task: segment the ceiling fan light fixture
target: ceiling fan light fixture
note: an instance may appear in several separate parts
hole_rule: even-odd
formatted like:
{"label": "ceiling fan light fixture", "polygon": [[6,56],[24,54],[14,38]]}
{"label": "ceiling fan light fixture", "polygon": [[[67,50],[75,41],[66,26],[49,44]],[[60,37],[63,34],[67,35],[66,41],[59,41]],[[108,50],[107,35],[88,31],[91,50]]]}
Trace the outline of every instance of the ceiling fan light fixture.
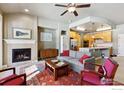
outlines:
{"label": "ceiling fan light fixture", "polygon": [[68,12],[72,13],[76,16],[78,16],[78,12],[75,10],[78,8],[85,8],[90,7],[90,4],[82,4],[78,5],[75,3],[69,3],[68,5],[56,4],[55,5],[55,6],[62,7],[66,7],[67,9],[59,16],[63,16],[63,15]]}
{"label": "ceiling fan light fixture", "polygon": [[69,12],[73,12],[77,9],[74,7],[69,7],[68,10]]}

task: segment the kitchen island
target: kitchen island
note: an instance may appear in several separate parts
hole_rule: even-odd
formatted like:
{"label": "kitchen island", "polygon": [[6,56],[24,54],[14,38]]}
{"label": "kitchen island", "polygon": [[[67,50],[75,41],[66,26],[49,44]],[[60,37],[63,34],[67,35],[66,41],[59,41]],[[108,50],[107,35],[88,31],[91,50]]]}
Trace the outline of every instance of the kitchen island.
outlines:
{"label": "kitchen island", "polygon": [[106,57],[110,57],[111,53],[111,47],[88,47],[84,48],[79,48],[79,51],[85,52],[89,52],[91,55],[92,56],[98,57],[102,56],[102,55]]}

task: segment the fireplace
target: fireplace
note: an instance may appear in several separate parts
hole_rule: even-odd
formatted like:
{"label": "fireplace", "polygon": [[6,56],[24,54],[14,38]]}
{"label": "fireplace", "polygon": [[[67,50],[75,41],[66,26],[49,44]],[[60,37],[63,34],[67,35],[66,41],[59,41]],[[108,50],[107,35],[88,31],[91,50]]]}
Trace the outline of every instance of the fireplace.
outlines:
{"label": "fireplace", "polygon": [[18,62],[31,60],[31,48],[23,48],[19,49],[12,49],[12,63]]}

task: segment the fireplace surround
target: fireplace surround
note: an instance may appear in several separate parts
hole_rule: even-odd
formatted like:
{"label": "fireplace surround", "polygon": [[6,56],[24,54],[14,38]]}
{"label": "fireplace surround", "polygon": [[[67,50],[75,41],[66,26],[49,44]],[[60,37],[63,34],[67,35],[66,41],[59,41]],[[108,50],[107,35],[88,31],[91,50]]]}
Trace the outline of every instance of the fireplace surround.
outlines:
{"label": "fireplace surround", "polygon": [[[12,67],[10,66],[15,67],[20,66],[31,63],[32,62],[37,62],[37,52],[36,41],[34,40],[24,40],[10,39],[5,39],[4,42],[5,47],[4,48],[4,63],[3,64]],[[31,60],[22,61],[14,62],[13,61],[12,59],[13,57],[12,53],[13,55],[12,51],[13,53],[13,49],[27,49],[30,48],[31,50]]]}
{"label": "fireplace surround", "polygon": [[25,61],[31,60],[31,48],[20,48],[22,49],[18,48],[20,49],[12,49],[12,63],[20,62]]}

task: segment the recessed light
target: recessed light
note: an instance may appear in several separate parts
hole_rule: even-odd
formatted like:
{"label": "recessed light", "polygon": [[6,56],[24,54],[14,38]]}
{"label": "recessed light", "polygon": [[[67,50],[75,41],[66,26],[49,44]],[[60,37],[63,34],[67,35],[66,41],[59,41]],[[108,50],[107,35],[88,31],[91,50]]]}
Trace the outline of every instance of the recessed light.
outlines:
{"label": "recessed light", "polygon": [[25,12],[29,12],[29,9],[24,9]]}
{"label": "recessed light", "polygon": [[95,36],[92,36],[92,38],[95,38]]}
{"label": "recessed light", "polygon": [[77,27],[76,29],[78,30],[85,31],[86,29],[82,27]]}
{"label": "recessed light", "polygon": [[101,31],[113,29],[110,27],[103,27],[105,28],[99,28],[95,30],[97,31]]}

